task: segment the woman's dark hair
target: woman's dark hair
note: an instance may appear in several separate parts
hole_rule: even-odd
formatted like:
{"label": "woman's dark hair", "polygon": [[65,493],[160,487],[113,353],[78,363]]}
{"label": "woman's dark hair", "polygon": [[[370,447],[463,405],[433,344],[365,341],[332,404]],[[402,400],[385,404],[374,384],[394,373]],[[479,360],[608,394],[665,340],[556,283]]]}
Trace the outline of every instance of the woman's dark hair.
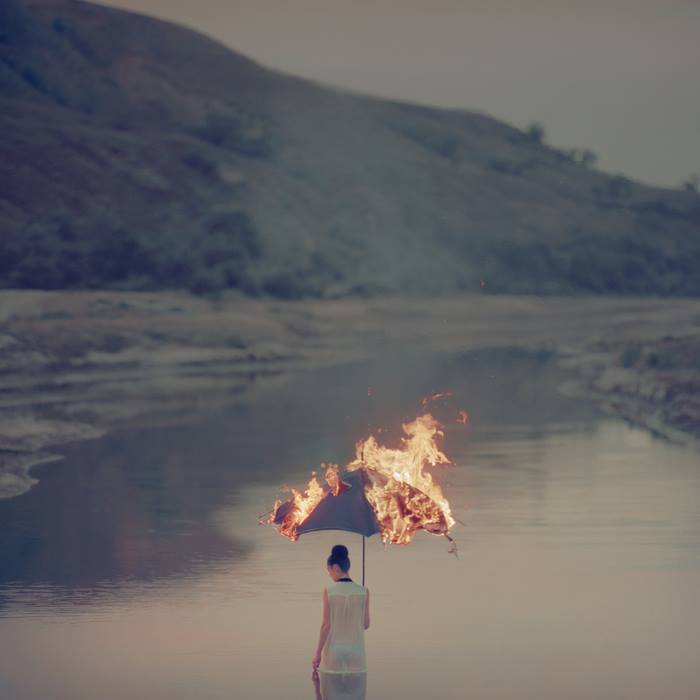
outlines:
{"label": "woman's dark hair", "polygon": [[347,547],[343,545],[334,545],[327,560],[328,567],[337,564],[343,572],[347,572],[350,567],[350,561]]}

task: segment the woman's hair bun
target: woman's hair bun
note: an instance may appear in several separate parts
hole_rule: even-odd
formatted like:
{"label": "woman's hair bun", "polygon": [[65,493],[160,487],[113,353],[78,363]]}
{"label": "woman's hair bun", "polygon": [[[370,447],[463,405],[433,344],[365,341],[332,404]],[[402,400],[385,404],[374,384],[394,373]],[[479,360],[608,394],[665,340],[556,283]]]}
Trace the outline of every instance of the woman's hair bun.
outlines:
{"label": "woman's hair bun", "polygon": [[327,560],[327,564],[330,566],[337,564],[341,569],[343,571],[347,572],[350,567],[350,562],[348,550],[345,545],[334,545]]}

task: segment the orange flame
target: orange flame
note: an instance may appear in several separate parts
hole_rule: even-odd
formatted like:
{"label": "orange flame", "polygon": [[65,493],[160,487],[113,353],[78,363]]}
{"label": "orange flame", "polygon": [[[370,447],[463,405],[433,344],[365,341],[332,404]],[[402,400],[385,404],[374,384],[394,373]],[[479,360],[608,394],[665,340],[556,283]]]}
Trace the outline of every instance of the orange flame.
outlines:
{"label": "orange flame", "polygon": [[350,485],[340,479],[338,465],[332,464],[324,464],[321,465],[326,469],[325,476],[327,482],[333,495],[337,496],[342,492],[348,489]]}
{"label": "orange flame", "polygon": [[418,529],[423,529],[434,534],[445,534],[455,523],[448,501],[429,473],[424,471],[425,465],[450,464],[450,460],[437,446],[436,440],[444,435],[440,424],[431,414],[427,413],[401,426],[406,436],[402,438],[402,446],[398,450],[379,445],[373,435],[356,445],[356,460],[347,465],[348,470],[364,468],[370,479],[371,486],[365,490],[366,496],[374,510],[381,527],[382,540],[386,543],[405,544],[410,542]]}
{"label": "orange flame", "polygon": [[290,507],[279,525],[274,522],[278,510],[282,504],[281,499],[276,500],[272,510],[261,522],[273,524],[280,533],[293,541],[298,539],[297,529],[325,496],[326,492],[319,483],[314,471],[305,490],[301,492],[293,488],[283,489],[291,491]]}

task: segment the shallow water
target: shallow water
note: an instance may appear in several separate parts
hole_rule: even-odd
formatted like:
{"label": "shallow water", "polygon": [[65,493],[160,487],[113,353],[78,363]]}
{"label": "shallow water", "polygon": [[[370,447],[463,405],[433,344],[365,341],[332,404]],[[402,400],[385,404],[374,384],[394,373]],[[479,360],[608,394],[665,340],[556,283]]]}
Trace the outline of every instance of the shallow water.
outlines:
{"label": "shallow water", "polygon": [[470,410],[472,426],[449,425],[443,448],[456,464],[432,470],[454,507],[459,558],[449,556],[445,539],[421,533],[410,546],[384,549],[376,537],[367,541],[367,581],[372,597],[372,624],[367,633],[368,698],[700,698],[697,650],[700,644],[700,461],[697,449],[676,446],[602,416],[587,403],[562,398],[555,389],[562,377],[549,357],[506,350],[450,357],[415,357],[404,351],[370,362],[306,373],[247,402],[234,398],[224,411],[198,413],[188,425],[118,432],[102,439],[63,447],[66,459],[34,468],[40,484],[16,499],[0,503],[0,696],[5,700],[124,698],[314,698],[309,667],[318,633],[325,554],[339,541],[350,546],[353,577],[361,578],[360,536],[317,532],[292,543],[256,521],[273,503],[281,483],[301,485],[321,462],[350,460],[354,442],[378,426],[390,428],[418,412],[421,396],[450,388],[456,405]]}

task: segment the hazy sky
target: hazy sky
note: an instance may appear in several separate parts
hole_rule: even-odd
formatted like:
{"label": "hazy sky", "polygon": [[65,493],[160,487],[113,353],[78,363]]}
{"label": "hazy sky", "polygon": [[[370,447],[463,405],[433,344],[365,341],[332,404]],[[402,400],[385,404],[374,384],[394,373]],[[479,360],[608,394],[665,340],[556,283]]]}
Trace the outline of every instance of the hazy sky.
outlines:
{"label": "hazy sky", "polygon": [[109,0],[103,3],[173,20],[199,30],[266,65],[358,91],[434,105],[480,110],[521,128],[536,120],[544,124],[547,142],[559,147],[588,147],[598,154],[600,168],[654,184],[676,187],[693,172],[700,172],[700,0],[353,0]]}

